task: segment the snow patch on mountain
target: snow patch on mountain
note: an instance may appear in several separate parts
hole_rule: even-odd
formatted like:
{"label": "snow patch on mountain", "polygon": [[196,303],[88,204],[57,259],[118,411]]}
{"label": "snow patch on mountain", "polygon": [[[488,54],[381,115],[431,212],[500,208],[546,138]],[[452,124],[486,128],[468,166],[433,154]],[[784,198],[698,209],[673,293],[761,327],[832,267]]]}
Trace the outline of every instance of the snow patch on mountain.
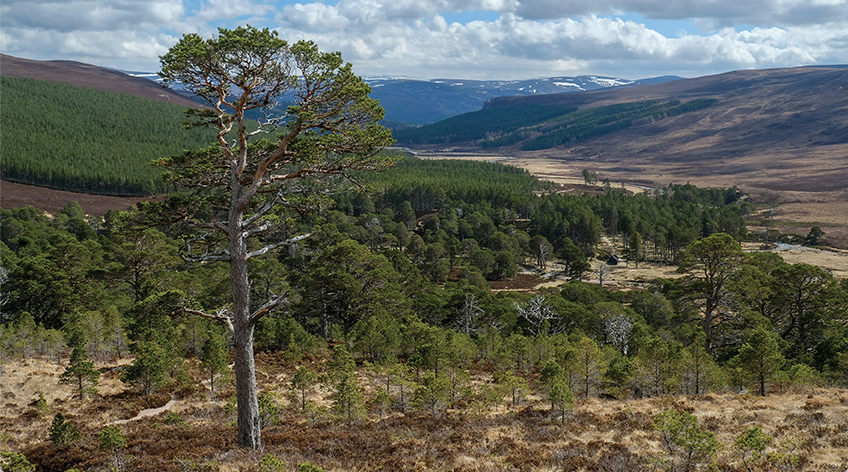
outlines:
{"label": "snow patch on mountain", "polygon": [[574,88],[581,91],[584,91],[585,89],[579,85],[574,83],[568,82],[553,82],[554,85],[565,88]]}
{"label": "snow patch on mountain", "polygon": [[619,79],[609,78],[601,78],[592,76],[588,79],[592,82],[603,87],[611,87],[629,85],[635,83],[632,81],[624,81]]}

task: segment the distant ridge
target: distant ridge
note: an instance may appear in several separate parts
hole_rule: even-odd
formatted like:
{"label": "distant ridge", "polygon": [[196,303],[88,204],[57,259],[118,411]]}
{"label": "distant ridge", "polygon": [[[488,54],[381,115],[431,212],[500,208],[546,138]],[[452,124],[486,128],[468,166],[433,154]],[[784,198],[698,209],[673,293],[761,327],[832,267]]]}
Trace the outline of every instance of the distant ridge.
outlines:
{"label": "distant ridge", "polygon": [[79,62],[59,60],[53,61],[39,61],[26,59],[0,54],[0,76],[16,78],[24,78],[64,83],[76,86],[132,95],[153,100],[172,103],[186,107],[199,108],[201,105],[150,80],[142,77],[134,77],[122,72]]}
{"label": "distant ridge", "polygon": [[472,80],[443,78],[430,80],[421,80],[393,77],[364,77],[372,88],[371,96],[379,100],[386,111],[386,120],[417,124],[426,124],[440,121],[450,117],[478,110],[491,100],[506,96],[539,96],[562,93],[584,93],[588,91],[616,88],[626,88],[672,81],[682,79],[676,76],[668,76],[631,80],[612,77],[587,75],[573,77],[559,76],[519,80]]}
{"label": "distant ridge", "polygon": [[[650,85],[573,93],[530,96],[499,97],[488,102],[483,110],[417,129],[395,134],[398,141],[417,150],[432,152],[449,147],[460,152],[491,152],[519,158],[548,158],[605,171],[608,176],[622,180],[666,183],[675,180],[745,185],[783,191],[848,191],[848,67],[834,67],[806,67],[739,71]],[[659,119],[641,116],[619,127],[601,129],[607,121],[595,121],[602,133],[584,133],[581,139],[563,140],[547,148],[533,147],[529,141],[556,132],[562,121],[533,115],[533,110],[560,109],[591,113],[601,109],[613,110],[620,106],[635,107],[646,102],[691,104],[712,103],[707,107],[694,109],[675,115],[659,112]],[[460,141],[455,130],[469,129],[468,123],[495,124],[491,127],[475,126],[476,137]],[[529,126],[515,131],[502,125],[506,118],[522,116]],[[414,139],[427,133],[427,141]]]}

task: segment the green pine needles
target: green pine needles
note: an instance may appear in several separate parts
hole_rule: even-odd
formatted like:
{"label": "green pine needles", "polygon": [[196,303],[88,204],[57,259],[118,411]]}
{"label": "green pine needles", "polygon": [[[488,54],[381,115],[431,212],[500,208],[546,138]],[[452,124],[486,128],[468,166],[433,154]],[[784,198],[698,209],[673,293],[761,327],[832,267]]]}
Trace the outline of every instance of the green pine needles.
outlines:
{"label": "green pine needles", "polygon": [[708,462],[722,449],[722,445],[718,442],[713,433],[699,429],[697,418],[686,412],[681,412],[677,410],[668,410],[657,415],[653,421],[654,429],[660,434],[662,445],[667,455],[656,462],[669,471],[682,471],[687,472],[695,469],[700,464]]}
{"label": "green pine needles", "polygon": [[62,413],[58,413],[55,415],[49,430],[49,438],[56,446],[63,447],[67,446],[75,442],[81,438],[81,434],[78,428],[68,421],[67,421]]}

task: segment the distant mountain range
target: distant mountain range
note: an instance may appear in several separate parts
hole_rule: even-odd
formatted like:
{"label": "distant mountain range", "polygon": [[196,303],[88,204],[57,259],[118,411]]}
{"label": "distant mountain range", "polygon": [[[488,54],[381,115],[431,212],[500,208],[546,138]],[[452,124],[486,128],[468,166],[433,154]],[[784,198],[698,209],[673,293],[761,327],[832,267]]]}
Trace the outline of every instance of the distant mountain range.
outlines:
{"label": "distant mountain range", "polygon": [[666,76],[632,81],[619,78],[596,76],[578,76],[576,77],[555,77],[510,81],[484,81],[453,79],[418,80],[392,77],[388,78],[370,77],[364,78],[372,88],[371,96],[379,100],[386,111],[386,121],[419,124],[433,123],[461,114],[481,109],[485,103],[498,97],[539,95],[580,92],[667,82],[680,79],[675,76]]}
{"label": "distant mountain range", "polygon": [[[371,97],[378,99],[386,112],[385,123],[392,128],[405,127],[404,124],[417,125],[432,123],[465,113],[479,110],[489,101],[498,97],[539,95],[602,90],[614,88],[662,83],[682,79],[676,76],[666,76],[636,80],[631,80],[602,76],[553,77],[511,81],[446,79],[421,80],[402,77],[367,77],[363,78],[372,88]],[[155,73],[124,71],[134,78],[145,78],[161,84],[161,78]],[[190,98],[189,93],[177,85],[173,90]]]}
{"label": "distant mountain range", "polygon": [[[581,166],[604,172],[605,176],[622,181],[641,182],[699,181],[701,185],[743,184],[749,187],[816,192],[848,190],[848,68],[839,66],[737,71],[659,84],[566,94],[502,97],[489,101],[482,110],[415,129],[395,132],[397,141],[417,151],[449,156],[453,153],[495,153],[506,157],[557,159],[564,167]],[[520,124],[509,121],[520,116]]]}

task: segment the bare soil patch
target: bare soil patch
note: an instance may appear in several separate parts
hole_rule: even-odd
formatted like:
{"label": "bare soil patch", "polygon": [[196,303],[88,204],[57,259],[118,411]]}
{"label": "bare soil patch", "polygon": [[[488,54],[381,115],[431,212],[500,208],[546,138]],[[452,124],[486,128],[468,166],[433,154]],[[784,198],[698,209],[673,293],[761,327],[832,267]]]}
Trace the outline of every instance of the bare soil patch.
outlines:
{"label": "bare soil patch", "polygon": [[70,201],[77,201],[84,210],[86,214],[102,216],[110,210],[124,211],[140,201],[150,200],[153,198],[121,197],[79,193],[21,184],[3,180],[0,184],[0,207],[7,209],[22,207],[30,205],[43,210],[51,214],[55,214],[61,211]]}

